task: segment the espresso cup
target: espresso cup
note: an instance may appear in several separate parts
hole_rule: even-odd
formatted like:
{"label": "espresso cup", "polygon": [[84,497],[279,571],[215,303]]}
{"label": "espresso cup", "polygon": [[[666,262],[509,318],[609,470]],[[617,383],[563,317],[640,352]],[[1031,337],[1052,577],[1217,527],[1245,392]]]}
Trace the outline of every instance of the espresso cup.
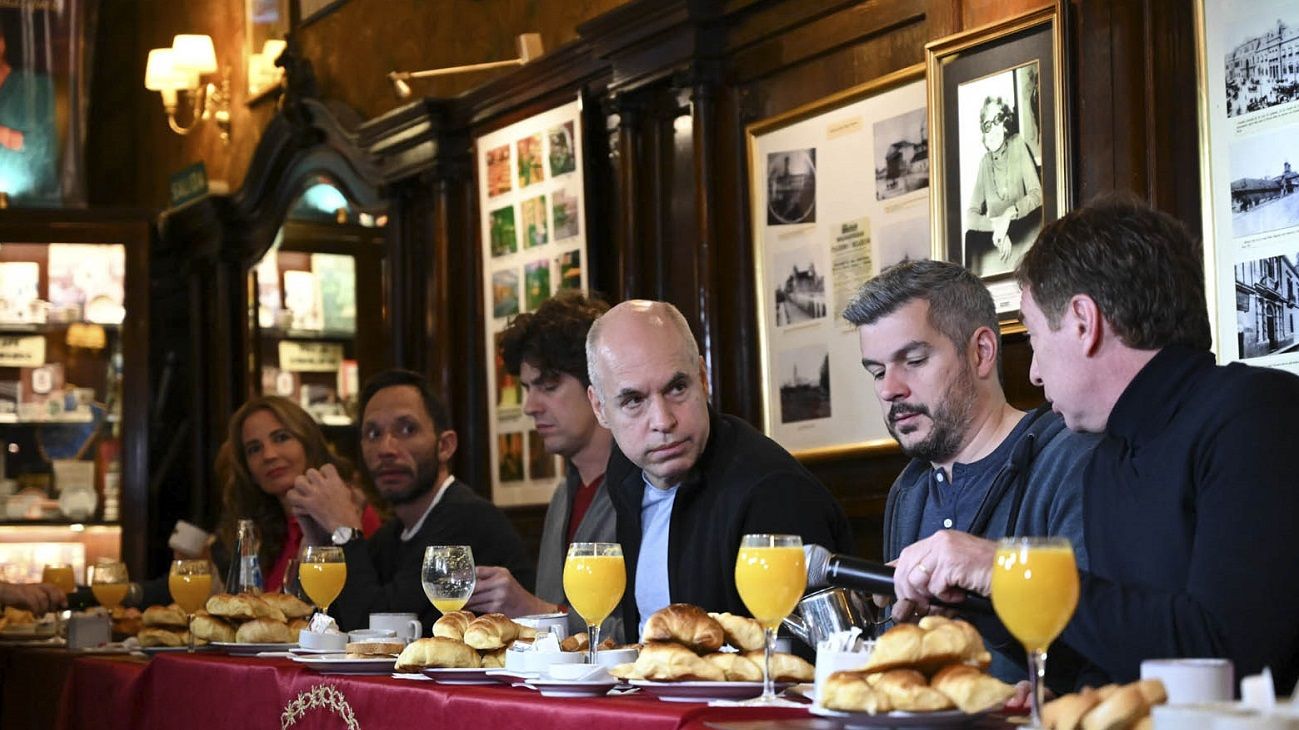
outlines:
{"label": "espresso cup", "polygon": [[369,627],[373,630],[385,630],[392,631],[396,637],[409,642],[421,637],[423,632],[422,624],[415,613],[372,613],[369,617]]}
{"label": "espresso cup", "polygon": [[1160,679],[1165,687],[1170,705],[1230,702],[1234,695],[1234,669],[1230,660],[1213,658],[1187,658],[1183,659],[1158,659],[1146,660],[1141,663],[1141,679]]}

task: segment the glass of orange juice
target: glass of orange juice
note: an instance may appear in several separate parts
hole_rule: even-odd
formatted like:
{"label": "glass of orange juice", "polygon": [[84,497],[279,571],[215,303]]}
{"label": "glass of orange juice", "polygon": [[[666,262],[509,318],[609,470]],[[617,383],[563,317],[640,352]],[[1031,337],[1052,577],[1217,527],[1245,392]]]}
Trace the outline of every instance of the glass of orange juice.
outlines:
{"label": "glass of orange juice", "polygon": [[600,626],[619,604],[626,587],[626,573],[621,546],[616,543],[576,542],[569,545],[564,568],[563,581],[565,595],[571,606],[588,625],[589,647],[589,662],[593,665],[598,664],[598,647],[600,640]]}
{"label": "glass of orange juice", "polygon": [[126,565],[119,561],[101,561],[90,567],[90,585],[93,594],[100,605],[111,610],[119,606],[129,591],[129,579]]}
{"label": "glass of orange juice", "polygon": [[788,704],[776,696],[770,669],[770,663],[777,631],[783,619],[789,615],[802,597],[806,587],[806,567],[801,537],[795,535],[749,534],[743,536],[737,555],[735,574],[736,586],[742,600],[754,618],[763,626],[766,636],[764,651],[764,686],[762,695],[745,704],[779,706]]}
{"label": "glass of orange juice", "polygon": [[168,586],[172,599],[187,616],[188,652],[193,654],[195,647],[192,624],[195,613],[205,605],[212,589],[212,565],[207,559],[179,559],[172,562],[168,578]]}
{"label": "glass of orange juice", "polygon": [[53,585],[66,594],[73,593],[76,589],[74,572],[71,565],[60,563],[50,563],[43,567],[41,582]]}
{"label": "glass of orange juice", "polygon": [[471,547],[466,545],[438,545],[426,547],[421,570],[421,581],[424,592],[436,609],[443,614],[462,609],[472,595],[476,585],[475,565]]}
{"label": "glass of orange juice", "polygon": [[1027,653],[1028,671],[1031,687],[1032,727],[1043,728],[1040,713],[1043,697],[1043,682],[1048,647],[1063,630],[1074,612],[1079,597],[1079,578],[1072,546],[1067,539],[1058,537],[1016,537],[1002,539],[998,545],[991,578],[991,596],[994,609],[1008,631],[1022,643]]}
{"label": "glass of orange juice", "polygon": [[300,553],[299,580],[302,588],[311,599],[324,613],[328,613],[329,607],[340,594],[344,586],[346,578],[346,565],[343,548],[335,546],[305,546]]}

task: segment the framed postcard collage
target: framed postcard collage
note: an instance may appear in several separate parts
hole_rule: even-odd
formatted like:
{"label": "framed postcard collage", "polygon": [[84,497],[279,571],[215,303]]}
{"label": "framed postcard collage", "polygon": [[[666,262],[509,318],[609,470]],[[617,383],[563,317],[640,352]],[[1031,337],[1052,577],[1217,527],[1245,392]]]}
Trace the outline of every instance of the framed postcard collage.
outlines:
{"label": "framed postcard collage", "polygon": [[546,452],[541,438],[522,409],[522,389],[517,379],[506,372],[500,348],[500,335],[515,315],[533,311],[561,289],[588,290],[586,230],[584,219],[581,101],[574,101],[477,138],[476,151],[481,229],[488,393],[493,502],[505,506],[547,502],[563,471],[559,458]]}

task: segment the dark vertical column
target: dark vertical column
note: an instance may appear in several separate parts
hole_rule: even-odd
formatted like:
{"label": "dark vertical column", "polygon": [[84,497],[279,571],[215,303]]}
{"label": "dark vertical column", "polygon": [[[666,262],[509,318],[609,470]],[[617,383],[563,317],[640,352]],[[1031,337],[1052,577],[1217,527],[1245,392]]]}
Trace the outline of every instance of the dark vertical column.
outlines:
{"label": "dark vertical column", "polygon": [[618,208],[618,218],[614,236],[617,279],[617,290],[609,292],[610,298],[615,301],[635,296],[641,291],[643,278],[638,255],[641,235],[639,213],[641,190],[637,175],[643,165],[638,145],[643,117],[643,106],[624,93],[610,99],[609,106],[612,113],[617,115],[617,141],[609,156],[616,169]]}
{"label": "dark vertical column", "polygon": [[720,196],[716,188],[717,175],[715,170],[716,146],[716,84],[709,74],[696,72],[691,86],[693,154],[695,186],[695,211],[698,251],[695,261],[698,284],[696,303],[698,310],[697,334],[710,378],[710,398],[715,407],[720,407],[720,392],[724,379],[719,361],[720,350],[718,301],[723,295],[718,275],[720,245],[717,237],[715,212]]}

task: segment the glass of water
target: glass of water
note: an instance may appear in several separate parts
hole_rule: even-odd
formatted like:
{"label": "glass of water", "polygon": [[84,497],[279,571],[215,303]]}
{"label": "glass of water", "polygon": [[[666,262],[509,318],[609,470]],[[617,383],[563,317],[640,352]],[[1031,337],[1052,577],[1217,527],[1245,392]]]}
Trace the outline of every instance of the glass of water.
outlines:
{"label": "glass of water", "polygon": [[474,592],[476,581],[475,566],[471,548],[465,545],[431,546],[426,548],[422,565],[421,580],[424,592],[436,609],[443,614],[462,609]]}

